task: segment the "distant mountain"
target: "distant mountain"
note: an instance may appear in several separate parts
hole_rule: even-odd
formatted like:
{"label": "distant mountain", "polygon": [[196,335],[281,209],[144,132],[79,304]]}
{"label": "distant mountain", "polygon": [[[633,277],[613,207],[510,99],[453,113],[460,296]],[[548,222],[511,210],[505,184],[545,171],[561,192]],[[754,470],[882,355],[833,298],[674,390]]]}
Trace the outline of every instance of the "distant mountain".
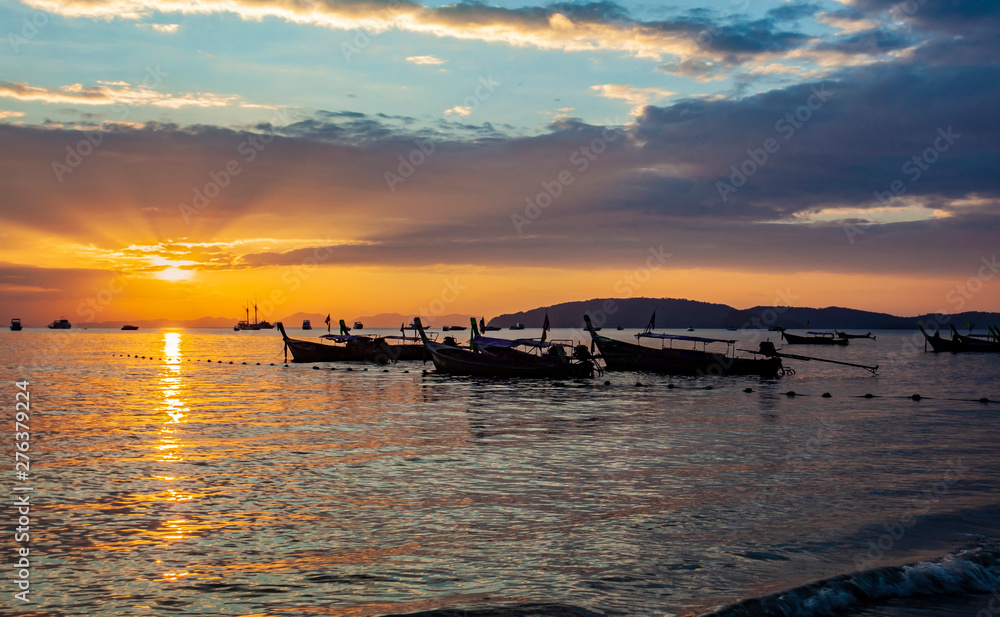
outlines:
{"label": "distant mountain", "polygon": [[145,328],[183,327],[190,328],[201,328],[232,327],[235,323],[234,319],[222,317],[203,317],[198,319],[184,320],[159,319],[147,320],[120,320],[89,323],[79,323],[71,321],[74,328],[80,327],[93,328],[118,328],[127,324]]}
{"label": "distant mountain", "polygon": [[965,328],[967,324],[977,324],[981,330],[990,325],[1000,324],[1000,313],[970,312],[955,314],[927,314],[911,317],[899,317],[888,314],[838,307],[816,308],[761,306],[741,310],[725,305],[682,299],[641,297],[637,298],[598,298],[585,301],[570,302],[497,316],[489,321],[490,325],[506,327],[516,322],[522,322],[529,327],[541,327],[547,311],[552,327],[582,328],[584,314],[589,314],[596,326],[641,328],[646,326],[655,309],[657,328],[767,328],[777,326],[793,329],[916,329],[918,325],[947,328],[952,324],[959,328]]}

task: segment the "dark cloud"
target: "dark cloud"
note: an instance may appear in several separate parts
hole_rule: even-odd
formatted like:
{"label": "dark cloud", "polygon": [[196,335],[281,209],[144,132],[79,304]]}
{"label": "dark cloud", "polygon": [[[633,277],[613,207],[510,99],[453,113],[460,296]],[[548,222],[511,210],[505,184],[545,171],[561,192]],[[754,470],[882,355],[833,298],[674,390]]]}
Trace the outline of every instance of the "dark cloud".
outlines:
{"label": "dark cloud", "polygon": [[[301,264],[309,252],[329,245],[332,263],[397,265],[466,264],[495,266],[630,267],[644,261],[647,248],[663,246],[675,267],[713,267],[959,275],[996,250],[1000,213],[1000,116],[1000,68],[988,63],[932,66],[910,59],[842,70],[824,81],[794,85],[738,99],[680,101],[664,107],[646,106],[633,126],[616,130],[568,119],[553,123],[542,136],[512,136],[492,125],[451,122],[418,128],[397,120],[352,112],[324,112],[262,134],[204,126],[155,125],[117,129],[59,183],[51,167],[87,137],[85,132],[1,125],[0,217],[4,222],[116,250],[121,228],[143,237],[134,242],[155,247],[161,256],[197,261],[213,268]],[[215,244],[220,232],[266,234],[273,228],[305,238],[340,234],[340,242],[318,241],[305,250],[245,253]],[[933,219],[889,224],[873,205],[898,182],[905,198],[937,213]],[[233,160],[242,171],[187,223],[178,210]],[[836,222],[797,223],[829,209],[876,223],[850,229]],[[718,186],[750,161],[755,170],[724,199]],[[416,153],[415,137],[434,136],[428,152]],[[756,163],[769,139],[779,147]],[[914,155],[925,168],[914,178]],[[263,144],[249,159],[252,138]],[[162,241],[184,239],[207,246]]]}
{"label": "dark cloud", "polygon": [[770,9],[766,14],[767,17],[777,22],[794,22],[814,15],[821,10],[819,3],[798,1],[788,3],[776,8]]}

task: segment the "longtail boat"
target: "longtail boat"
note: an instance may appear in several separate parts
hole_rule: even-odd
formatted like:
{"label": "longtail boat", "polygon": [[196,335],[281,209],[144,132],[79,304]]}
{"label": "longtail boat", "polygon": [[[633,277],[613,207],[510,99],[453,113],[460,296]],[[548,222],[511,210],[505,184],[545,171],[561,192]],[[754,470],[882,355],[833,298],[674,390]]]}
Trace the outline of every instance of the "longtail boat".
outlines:
{"label": "longtail boat", "polygon": [[[474,336],[470,342],[472,350],[430,340],[421,325],[419,318],[414,318],[414,324],[418,330],[424,347],[430,356],[438,372],[456,375],[501,378],[570,378],[592,376],[595,366],[592,360],[575,353],[572,357],[567,354],[563,345],[556,343],[527,339],[511,340]],[[536,353],[521,350],[516,347],[532,348]]]}
{"label": "longtail boat", "polygon": [[953,339],[947,339],[941,336],[940,331],[935,331],[933,336],[927,334],[923,327],[918,324],[918,327],[925,338],[925,342],[930,346],[933,352],[949,352],[953,353],[968,352],[1000,352],[1000,342],[960,335],[952,326]]}
{"label": "longtail boat", "polygon": [[786,331],[782,329],[781,335],[788,344],[834,345],[844,346],[849,344],[849,338],[836,338],[833,332],[807,332],[808,336],[790,334]]}
{"label": "longtail boat", "polygon": [[[779,377],[787,372],[779,357],[744,358],[735,356],[735,340],[728,340],[682,335],[671,335],[652,332],[651,328],[637,335],[637,344],[616,340],[598,334],[588,315],[584,315],[584,322],[608,370],[623,371],[640,371],[674,375],[758,375],[764,377]],[[704,348],[710,343],[724,343],[727,347],[726,353],[709,352]],[[702,344],[702,349],[681,349],[672,346],[675,341]],[[660,347],[651,347],[638,344],[644,339],[660,340]]]}
{"label": "longtail boat", "polygon": [[850,340],[853,339],[866,339],[877,340],[877,337],[870,332],[863,334],[853,334],[834,330],[837,338]]}
{"label": "longtail boat", "polygon": [[294,363],[313,362],[356,361],[367,361],[385,365],[396,360],[396,352],[380,337],[371,337],[347,334],[328,334],[320,337],[320,342],[305,341],[288,337],[281,321],[275,325],[282,336],[286,349],[291,351]]}

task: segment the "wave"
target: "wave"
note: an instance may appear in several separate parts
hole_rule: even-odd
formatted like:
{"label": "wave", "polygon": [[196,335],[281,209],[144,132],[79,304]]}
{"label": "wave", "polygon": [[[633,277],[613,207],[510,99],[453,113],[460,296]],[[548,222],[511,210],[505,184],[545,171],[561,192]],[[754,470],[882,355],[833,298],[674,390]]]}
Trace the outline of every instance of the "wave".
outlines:
{"label": "wave", "polygon": [[700,617],[805,617],[837,615],[856,606],[915,596],[964,593],[981,593],[994,591],[1000,584],[1000,539],[979,540],[975,545],[937,559],[901,566],[885,567],[842,575],[762,597],[748,599],[713,612],[704,614]]}

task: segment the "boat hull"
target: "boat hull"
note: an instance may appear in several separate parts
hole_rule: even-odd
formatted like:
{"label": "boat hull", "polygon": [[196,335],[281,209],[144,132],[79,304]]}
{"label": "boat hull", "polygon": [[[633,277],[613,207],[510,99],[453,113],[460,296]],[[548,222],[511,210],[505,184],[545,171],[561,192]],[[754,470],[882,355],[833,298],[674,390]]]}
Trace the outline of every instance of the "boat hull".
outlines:
{"label": "boat hull", "polygon": [[627,371],[648,372],[672,375],[719,375],[777,377],[781,375],[782,365],[780,358],[733,358],[720,353],[670,348],[651,348],[604,337],[592,332],[591,334],[608,371]]}
{"label": "boat hull", "polygon": [[282,335],[284,343],[292,355],[292,362],[297,363],[338,362],[371,362],[382,365],[388,364],[396,361],[393,349],[382,339],[374,339],[358,341],[351,341],[344,345],[334,345],[289,338],[279,322],[278,329]]}
{"label": "boat hull", "polygon": [[840,338],[813,336],[803,336],[791,334],[783,331],[781,334],[788,344],[830,345],[844,346],[849,344],[849,338]]}
{"label": "boat hull", "polygon": [[564,362],[557,358],[517,352],[516,359],[510,352],[502,356],[484,352],[478,352],[427,341],[425,345],[438,372],[456,375],[497,378],[566,378],[589,377],[593,372],[593,364],[589,362]]}
{"label": "boat hull", "polygon": [[936,332],[933,336],[928,335],[921,327],[921,330],[927,343],[935,353],[939,353],[943,352],[954,353],[965,353],[1000,352],[1000,343],[985,341],[979,341],[953,333],[953,339],[946,339],[940,336],[940,332]]}

